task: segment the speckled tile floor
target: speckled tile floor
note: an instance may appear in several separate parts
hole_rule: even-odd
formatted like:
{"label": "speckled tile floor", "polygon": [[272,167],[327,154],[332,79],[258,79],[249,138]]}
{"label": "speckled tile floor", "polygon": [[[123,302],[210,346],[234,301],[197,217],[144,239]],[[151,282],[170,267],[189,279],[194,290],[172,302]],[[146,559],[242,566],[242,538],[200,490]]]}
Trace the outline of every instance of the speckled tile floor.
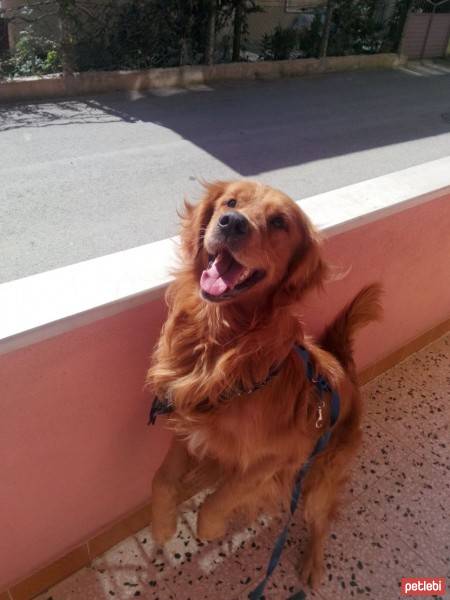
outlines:
{"label": "speckled tile floor", "polygon": [[[399,584],[401,577],[446,577],[450,584],[450,390],[450,335],[446,335],[362,388],[366,406],[364,443],[347,489],[341,513],[330,534],[326,550],[324,581],[316,592],[305,589],[307,599],[340,600],[362,597],[377,600],[395,600],[400,598]],[[262,576],[279,528],[278,523],[262,519],[250,527],[239,528],[219,543],[202,543],[195,539],[195,503],[190,503],[181,517],[177,536],[163,551],[154,546],[149,528],[124,541],[97,559],[90,568],[86,568],[39,596],[39,600],[119,600],[140,597],[144,600],[244,600]],[[284,600],[300,598],[301,584],[297,572],[304,551],[305,531],[300,520],[291,524],[289,540],[279,566],[266,590],[266,600]]]}

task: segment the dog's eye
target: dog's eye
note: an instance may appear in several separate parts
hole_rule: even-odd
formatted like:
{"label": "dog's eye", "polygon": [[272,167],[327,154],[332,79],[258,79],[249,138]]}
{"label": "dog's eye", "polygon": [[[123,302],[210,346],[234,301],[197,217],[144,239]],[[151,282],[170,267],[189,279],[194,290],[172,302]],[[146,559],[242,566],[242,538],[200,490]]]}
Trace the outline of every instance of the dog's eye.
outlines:
{"label": "dog's eye", "polygon": [[231,208],[234,208],[236,206],[237,202],[237,200],[235,199],[229,199],[226,203],[227,206]]}
{"label": "dog's eye", "polygon": [[271,218],[270,217],[269,224],[270,226],[277,229],[287,229],[286,221],[285,220],[282,216],[278,215]]}

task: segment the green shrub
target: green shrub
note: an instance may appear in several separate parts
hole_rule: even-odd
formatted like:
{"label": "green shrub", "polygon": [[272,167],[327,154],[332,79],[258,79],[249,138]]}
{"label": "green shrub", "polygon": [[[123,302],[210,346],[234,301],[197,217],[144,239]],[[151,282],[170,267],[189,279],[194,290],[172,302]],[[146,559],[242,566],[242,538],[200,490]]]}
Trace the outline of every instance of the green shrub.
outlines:
{"label": "green shrub", "polygon": [[263,36],[261,43],[261,50],[260,55],[263,60],[282,60],[289,59],[294,51],[298,48],[298,34],[293,28],[282,28],[279,24],[272,32]]}
{"label": "green shrub", "polygon": [[61,67],[60,57],[58,52],[57,45],[51,40],[42,36],[34,34],[30,28],[21,32],[17,43],[13,53],[0,61],[0,75],[4,77],[16,77],[36,75],[41,75],[58,72]]}
{"label": "green shrub", "polygon": [[318,57],[321,42],[323,27],[322,10],[316,10],[310,27],[301,29],[298,35],[299,38],[298,45],[300,53],[303,58]]}
{"label": "green shrub", "polygon": [[[66,6],[65,21],[67,35],[64,44],[59,38],[58,28],[52,23],[46,28],[54,34],[53,41],[37,34],[31,22],[21,34],[16,49],[0,58],[0,77],[37,75],[61,71],[62,55],[67,70],[88,70],[133,69],[175,66],[181,64],[196,64],[204,62],[208,35],[209,0],[105,0],[100,3],[89,0],[58,0],[58,6]],[[328,46],[328,56],[378,52],[397,48],[406,14],[412,0],[397,0],[390,24],[380,23],[381,6],[379,0],[335,0]],[[284,28],[279,25],[261,39],[260,57],[266,61],[318,56],[321,42],[325,9],[321,7],[297,20],[310,25]],[[232,27],[237,0],[217,0],[215,61],[226,62],[232,59],[233,39]],[[248,13],[261,10],[254,0],[247,0],[242,18],[241,29],[242,49],[248,32]],[[30,8],[25,11],[27,1],[22,7],[16,9],[28,23],[33,18],[37,24],[41,17]],[[83,7],[88,9],[88,13],[82,11]]]}
{"label": "green shrub", "polygon": [[[377,53],[384,47],[391,48],[388,38],[391,33],[380,19],[380,6],[378,0],[336,0],[332,14],[331,27],[327,55],[334,56],[353,54]],[[296,29],[277,26],[272,32],[263,36],[260,56],[265,60],[279,60],[291,57],[299,57],[306,58],[318,56],[322,38],[324,17],[324,8],[315,10],[309,26]],[[398,0],[398,4],[402,5],[408,0]],[[402,29],[397,26],[397,31]]]}
{"label": "green shrub", "polygon": [[378,6],[378,0],[338,0],[333,15],[331,30],[328,47],[328,55],[336,56],[353,54],[374,53],[379,51],[385,35],[384,24],[379,21],[376,14]]}
{"label": "green shrub", "polygon": [[146,68],[156,66],[171,66],[178,63],[180,40],[170,26],[170,19],[166,18],[166,14],[171,12],[167,7],[161,6],[158,0],[147,1],[143,0],[132,0],[123,6],[119,12],[116,25],[110,41],[110,50],[115,64],[120,68]]}
{"label": "green shrub", "polygon": [[[129,0],[118,5],[116,0],[111,0],[102,12],[102,20],[108,22],[108,27],[99,30],[91,23],[85,23],[79,29],[75,46],[75,60],[79,70],[96,69],[134,69],[175,66],[181,64],[196,64],[202,62],[206,44],[208,9],[209,5],[208,0]],[[224,26],[225,17],[220,11],[217,30]]]}

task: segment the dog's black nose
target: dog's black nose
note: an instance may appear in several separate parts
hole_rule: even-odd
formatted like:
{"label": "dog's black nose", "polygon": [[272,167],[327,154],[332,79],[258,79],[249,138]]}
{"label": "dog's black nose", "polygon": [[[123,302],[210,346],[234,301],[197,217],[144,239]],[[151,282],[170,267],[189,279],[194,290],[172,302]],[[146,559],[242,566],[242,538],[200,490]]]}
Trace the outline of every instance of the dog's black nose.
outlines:
{"label": "dog's black nose", "polygon": [[249,225],[248,221],[245,216],[240,213],[236,211],[230,211],[220,216],[218,223],[219,230],[227,237],[242,237],[247,234],[249,229]]}

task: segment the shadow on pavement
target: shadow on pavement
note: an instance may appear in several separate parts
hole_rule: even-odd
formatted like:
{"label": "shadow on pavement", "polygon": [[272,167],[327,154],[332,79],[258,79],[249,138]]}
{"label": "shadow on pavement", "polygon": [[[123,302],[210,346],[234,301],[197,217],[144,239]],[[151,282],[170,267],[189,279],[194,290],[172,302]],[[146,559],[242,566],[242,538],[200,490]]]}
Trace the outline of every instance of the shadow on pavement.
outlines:
{"label": "shadow on pavement", "polygon": [[338,73],[300,79],[223,83],[214,87],[205,85],[190,89],[173,89],[113,94],[86,98],[0,106],[0,132],[20,128],[120,122],[156,124],[177,133],[244,176],[379,147],[449,133],[450,125],[443,115],[450,110],[450,75],[417,78],[400,71],[377,71],[373,72]]}

